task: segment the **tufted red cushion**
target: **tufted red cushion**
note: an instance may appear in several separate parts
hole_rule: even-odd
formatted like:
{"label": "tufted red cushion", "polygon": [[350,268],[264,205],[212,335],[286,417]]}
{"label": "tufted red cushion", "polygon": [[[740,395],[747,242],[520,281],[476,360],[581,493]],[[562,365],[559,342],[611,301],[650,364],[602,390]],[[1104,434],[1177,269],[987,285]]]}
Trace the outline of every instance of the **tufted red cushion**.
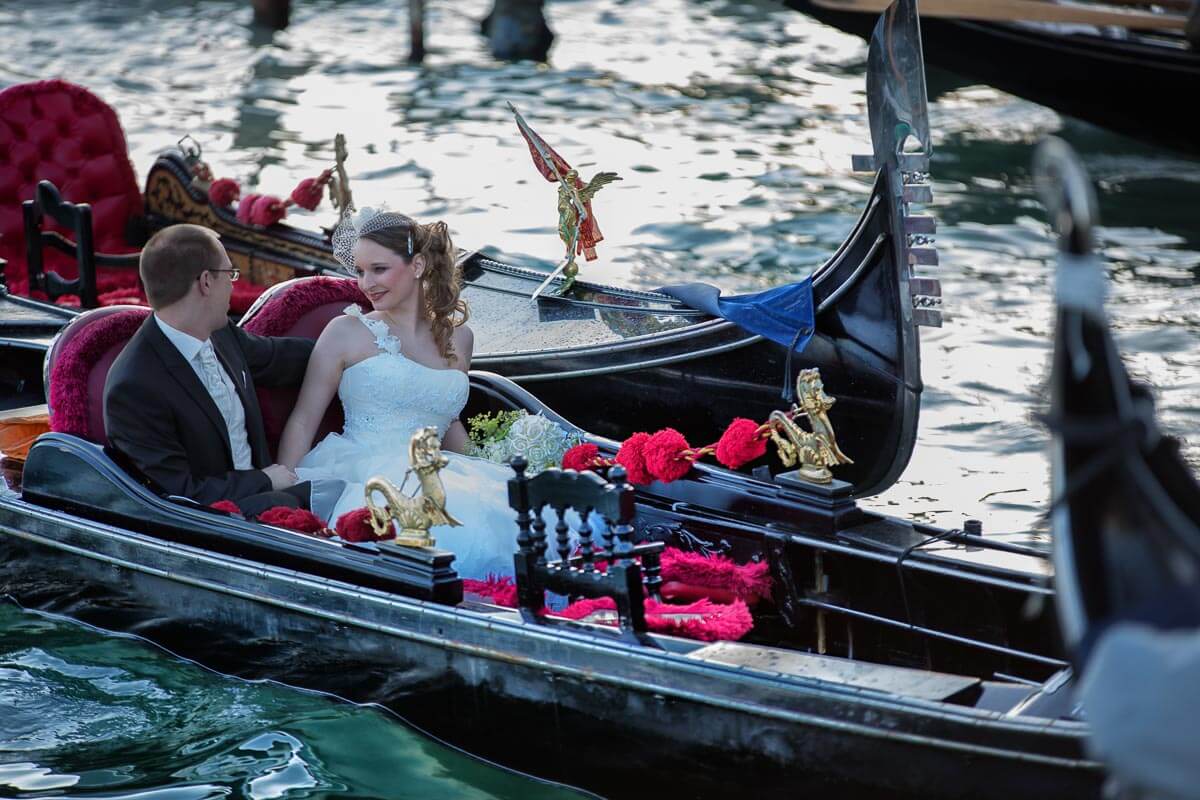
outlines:
{"label": "tufted red cushion", "polygon": [[[125,229],[131,217],[143,215],[143,202],[128,155],[126,140],[114,111],[88,90],[58,79],[11,86],[0,92],[0,259],[8,259],[7,278],[11,290],[24,294],[28,291],[21,203],[32,198],[39,180],[51,180],[69,202],[91,204],[95,247],[100,252],[116,254],[137,252],[126,243]],[[136,270],[100,267],[97,279],[100,294],[138,285]],[[49,249],[45,251],[46,266],[68,279],[77,277],[77,268],[70,257]],[[70,232],[51,226],[66,236]]]}
{"label": "tufted red cushion", "polygon": [[[265,336],[296,336],[315,339],[332,319],[342,314],[346,306],[355,303],[365,311],[371,311],[370,303],[351,278],[316,276],[283,282],[267,289],[260,300],[239,324],[248,332]],[[298,395],[298,388],[280,387],[259,387],[257,391],[267,436],[273,453]],[[318,441],[330,432],[342,430],[343,416],[341,405],[334,399],[315,437]]]}
{"label": "tufted red cushion", "polygon": [[149,309],[132,306],[112,306],[87,311],[72,321],[58,336],[47,355],[49,382],[50,425],[52,430],[73,434],[100,444],[107,444],[103,418],[103,391],[108,371],[129,340],[149,315]]}

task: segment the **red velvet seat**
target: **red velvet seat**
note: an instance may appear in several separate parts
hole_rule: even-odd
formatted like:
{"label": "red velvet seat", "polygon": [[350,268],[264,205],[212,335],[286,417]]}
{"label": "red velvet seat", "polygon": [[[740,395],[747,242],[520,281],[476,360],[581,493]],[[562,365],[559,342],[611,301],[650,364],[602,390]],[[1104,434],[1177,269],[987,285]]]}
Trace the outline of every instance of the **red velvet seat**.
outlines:
{"label": "red velvet seat", "polygon": [[[29,293],[21,203],[33,198],[38,181],[50,180],[68,201],[91,205],[95,250],[116,255],[138,250],[128,244],[127,232],[132,220],[143,215],[143,201],[128,154],[127,142],[114,111],[87,89],[56,79],[12,86],[0,91],[0,258],[8,261],[6,276],[10,290],[22,294]],[[109,300],[137,299],[137,274],[135,270],[100,268],[97,280],[100,295],[111,293]],[[77,276],[77,268],[71,257],[47,250],[45,267],[69,279]],[[70,232],[52,227],[65,235]]]}
{"label": "red velvet seat", "polygon": [[46,369],[51,430],[69,433],[102,445],[107,445],[103,416],[103,393],[106,377],[115,359],[149,314],[149,309],[135,306],[109,306],[88,311],[71,321],[58,335],[46,356]]}
{"label": "red velvet seat", "polygon": [[[342,314],[347,305],[357,304],[365,311],[371,311],[370,303],[351,278],[317,276],[291,280],[270,287],[248,311],[239,324],[248,332],[265,336],[297,336],[316,339],[331,319]],[[295,404],[299,388],[277,388],[258,387],[258,395],[267,436],[273,453],[276,449],[283,427]],[[341,406],[335,398],[316,436],[318,441],[330,432],[342,430],[343,418]]]}

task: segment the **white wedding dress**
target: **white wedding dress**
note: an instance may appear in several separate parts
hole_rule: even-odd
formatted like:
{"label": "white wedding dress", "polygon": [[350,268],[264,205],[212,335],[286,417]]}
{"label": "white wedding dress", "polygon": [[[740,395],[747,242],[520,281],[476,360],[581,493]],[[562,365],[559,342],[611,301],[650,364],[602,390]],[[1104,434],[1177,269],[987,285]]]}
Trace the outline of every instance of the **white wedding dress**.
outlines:
{"label": "white wedding dress", "polygon": [[[330,434],[303,458],[296,471],[301,480],[346,482],[338,497],[314,495],[311,510],[333,525],[341,514],[365,506],[364,485],[371,478],[380,474],[399,486],[408,467],[409,442],[416,429],[432,425],[442,437],[465,406],[469,390],[468,376],[460,370],[431,368],[404,357],[400,342],[382,321],[366,318],[356,305],[346,307],[345,314],[358,318],[374,335],[378,353],[345,369],[337,389],[345,414],[344,432]],[[507,504],[507,480],[513,475],[511,467],[447,451],[449,465],[440,472],[447,496],[447,511],[463,525],[459,527],[439,526],[431,530],[438,548],[456,553],[454,567],[461,577],[476,578],[513,574],[517,532],[516,514]],[[410,494],[415,482],[411,476],[404,493]]]}

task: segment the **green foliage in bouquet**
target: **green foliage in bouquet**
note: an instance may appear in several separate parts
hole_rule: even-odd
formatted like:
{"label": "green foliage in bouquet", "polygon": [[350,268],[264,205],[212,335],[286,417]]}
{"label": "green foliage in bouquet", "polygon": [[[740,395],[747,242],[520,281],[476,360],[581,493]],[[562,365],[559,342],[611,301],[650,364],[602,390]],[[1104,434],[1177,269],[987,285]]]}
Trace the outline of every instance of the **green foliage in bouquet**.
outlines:
{"label": "green foliage in bouquet", "polygon": [[492,413],[486,412],[478,414],[468,419],[469,437],[475,447],[482,449],[493,443],[503,441],[514,423],[528,412],[522,410],[511,410]]}
{"label": "green foliage in bouquet", "polygon": [[523,410],[478,414],[468,419],[470,446],[467,454],[505,464],[518,453],[527,459],[531,473],[560,466],[564,452],[581,441],[579,434],[564,429],[552,421],[540,415],[530,415]]}

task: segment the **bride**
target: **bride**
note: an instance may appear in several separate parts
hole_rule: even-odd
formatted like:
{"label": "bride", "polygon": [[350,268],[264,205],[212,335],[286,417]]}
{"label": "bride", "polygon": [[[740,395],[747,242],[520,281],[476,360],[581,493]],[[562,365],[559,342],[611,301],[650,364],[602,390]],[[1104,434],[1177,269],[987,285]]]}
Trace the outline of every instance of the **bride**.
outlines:
{"label": "bride", "polygon": [[[439,431],[450,464],[440,473],[448,498],[447,509],[463,526],[434,528],[438,547],[455,552],[458,575],[477,578],[512,573],[516,536],[515,513],[508,507],[506,483],[511,474],[509,467],[463,454],[469,438],[458,418],[468,398],[468,375],[473,345],[466,303],[460,297],[462,280],[445,223],[420,224],[398,213],[366,209],[340,223],[334,235],[334,256],[357,276],[358,285],[374,307],[366,315],[354,304],[327,325],[315,345],[297,402],[280,439],[279,462],[293,468],[301,480],[325,481],[343,491],[337,496],[313,496],[312,511],[332,522],[343,513],[365,506],[364,483],[379,474],[399,485],[405,476],[410,437],[417,429],[431,425]],[[330,434],[310,451],[317,427],[336,392],[346,412],[343,432]]]}

